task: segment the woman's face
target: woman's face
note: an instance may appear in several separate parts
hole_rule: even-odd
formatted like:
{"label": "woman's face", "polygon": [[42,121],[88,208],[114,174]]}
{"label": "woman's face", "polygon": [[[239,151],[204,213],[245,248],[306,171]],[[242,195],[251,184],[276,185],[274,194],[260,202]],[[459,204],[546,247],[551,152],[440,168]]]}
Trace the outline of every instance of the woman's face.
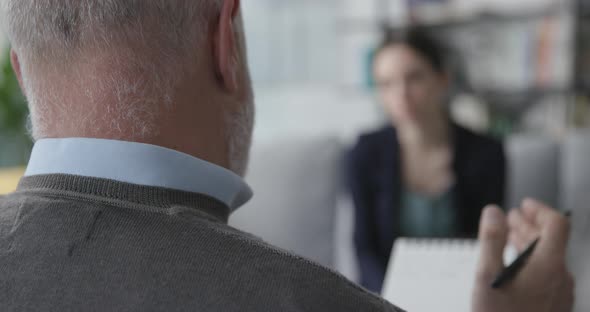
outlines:
{"label": "woman's face", "polygon": [[377,55],[374,65],[374,75],[381,101],[393,122],[396,126],[417,125],[426,123],[434,118],[440,118],[444,111],[444,98],[448,84],[446,75],[437,72],[431,64],[411,48],[403,44],[394,44],[384,49]]}

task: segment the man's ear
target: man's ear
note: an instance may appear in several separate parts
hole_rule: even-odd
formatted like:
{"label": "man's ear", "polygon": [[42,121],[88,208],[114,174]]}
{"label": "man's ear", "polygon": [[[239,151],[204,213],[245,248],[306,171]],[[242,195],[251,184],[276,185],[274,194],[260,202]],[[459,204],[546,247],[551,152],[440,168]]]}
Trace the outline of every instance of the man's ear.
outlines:
{"label": "man's ear", "polygon": [[238,48],[238,43],[236,40],[236,35],[235,20],[238,16],[240,4],[240,0],[224,0],[215,32],[214,45],[214,56],[216,72],[224,88],[230,92],[236,92],[238,89],[238,81],[237,74],[238,66],[237,62]]}
{"label": "man's ear", "polygon": [[20,62],[18,56],[14,50],[11,50],[10,57],[13,69],[15,73],[17,79],[22,91],[23,91],[24,94],[24,86],[22,76],[22,72]]}

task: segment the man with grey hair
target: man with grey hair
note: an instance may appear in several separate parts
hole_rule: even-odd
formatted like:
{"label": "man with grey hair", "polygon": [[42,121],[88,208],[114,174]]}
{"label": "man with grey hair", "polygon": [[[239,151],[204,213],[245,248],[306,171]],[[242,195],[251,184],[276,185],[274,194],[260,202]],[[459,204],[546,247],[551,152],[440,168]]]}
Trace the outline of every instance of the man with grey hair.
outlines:
{"label": "man with grey hair", "polygon": [[[10,311],[398,311],[397,308],[325,268],[268,245],[227,225],[228,215],[251,197],[251,191],[241,179],[245,172],[253,121],[253,99],[247,69],[239,0],[0,0],[12,47],[12,63],[29,102],[35,146],[24,178],[15,193],[0,199],[0,310]],[[474,311],[567,311],[571,306],[571,281],[564,262],[568,223],[546,206],[529,200],[509,224],[498,208],[488,207],[482,219],[480,268],[473,297]],[[525,241],[542,231],[543,237],[526,270],[503,291],[490,290],[489,282],[502,267],[502,252],[509,232],[518,241]]]}

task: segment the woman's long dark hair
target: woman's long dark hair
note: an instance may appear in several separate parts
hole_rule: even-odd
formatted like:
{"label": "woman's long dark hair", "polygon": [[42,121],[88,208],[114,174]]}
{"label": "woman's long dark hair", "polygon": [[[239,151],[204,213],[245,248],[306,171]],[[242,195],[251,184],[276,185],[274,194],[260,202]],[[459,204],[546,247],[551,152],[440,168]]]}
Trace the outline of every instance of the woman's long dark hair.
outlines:
{"label": "woman's long dark hair", "polygon": [[385,27],[383,39],[375,52],[375,56],[377,56],[385,49],[394,45],[405,45],[413,50],[431,65],[435,71],[442,74],[447,72],[446,50],[444,46],[432,37],[426,32],[420,28],[411,28],[403,30],[393,30]]}
{"label": "woman's long dark hair", "polygon": [[450,60],[451,52],[450,48],[437,40],[421,27],[414,27],[401,30],[394,30],[390,28],[384,28],[384,34],[381,42],[375,51],[373,61],[377,58],[381,52],[394,45],[403,45],[408,47],[429,63],[437,74],[446,75],[452,80],[445,100],[445,104],[446,115],[450,118],[449,104],[452,97],[460,90],[459,86],[463,80],[467,81],[469,80],[462,76],[459,64]]}

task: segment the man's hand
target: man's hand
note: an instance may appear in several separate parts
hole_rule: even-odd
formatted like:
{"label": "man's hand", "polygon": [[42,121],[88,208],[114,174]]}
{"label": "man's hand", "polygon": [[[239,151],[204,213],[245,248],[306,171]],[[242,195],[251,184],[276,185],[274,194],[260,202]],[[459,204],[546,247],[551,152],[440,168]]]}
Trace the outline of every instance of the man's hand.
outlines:
{"label": "man's hand", "polygon": [[[573,309],[574,284],[573,279],[566,266],[566,250],[569,234],[569,221],[557,212],[546,206],[533,200],[525,200],[521,209],[514,210],[507,219],[499,208],[494,206],[487,207],[482,214],[479,237],[481,244],[480,256],[472,303],[473,312],[569,312]],[[490,285],[497,275],[504,268],[503,257],[503,252],[509,237],[511,241],[520,251],[537,237],[541,238],[534,252],[517,276],[499,289],[492,289]]]}

